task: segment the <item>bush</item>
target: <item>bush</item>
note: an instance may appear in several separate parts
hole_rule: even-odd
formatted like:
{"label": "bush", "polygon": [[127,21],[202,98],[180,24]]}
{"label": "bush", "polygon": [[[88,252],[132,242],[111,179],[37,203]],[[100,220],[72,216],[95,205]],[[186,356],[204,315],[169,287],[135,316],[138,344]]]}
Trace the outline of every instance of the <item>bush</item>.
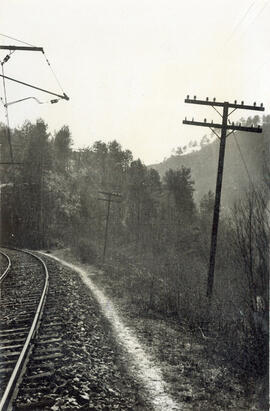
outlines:
{"label": "bush", "polygon": [[78,257],[82,263],[86,263],[93,264],[96,262],[97,257],[97,253],[95,248],[88,239],[83,238],[78,241],[74,246],[74,250],[76,257]]}

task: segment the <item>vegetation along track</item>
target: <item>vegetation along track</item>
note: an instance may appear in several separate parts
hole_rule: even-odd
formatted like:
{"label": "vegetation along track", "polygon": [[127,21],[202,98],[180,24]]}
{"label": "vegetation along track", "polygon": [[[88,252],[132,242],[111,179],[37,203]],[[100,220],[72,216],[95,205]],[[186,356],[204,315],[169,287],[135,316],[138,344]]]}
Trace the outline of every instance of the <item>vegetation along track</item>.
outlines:
{"label": "vegetation along track", "polygon": [[[14,397],[17,385],[26,370],[26,363],[30,364],[29,359],[34,347],[34,341],[36,346],[38,342],[37,337],[37,333],[42,315],[47,293],[49,280],[47,268],[42,259],[27,251],[6,249],[5,252],[1,250],[1,267],[0,284],[1,290],[0,313],[0,320],[1,324],[0,333],[0,393],[1,397],[0,410],[6,410],[11,406],[11,402]],[[38,336],[40,341],[41,335]]]}

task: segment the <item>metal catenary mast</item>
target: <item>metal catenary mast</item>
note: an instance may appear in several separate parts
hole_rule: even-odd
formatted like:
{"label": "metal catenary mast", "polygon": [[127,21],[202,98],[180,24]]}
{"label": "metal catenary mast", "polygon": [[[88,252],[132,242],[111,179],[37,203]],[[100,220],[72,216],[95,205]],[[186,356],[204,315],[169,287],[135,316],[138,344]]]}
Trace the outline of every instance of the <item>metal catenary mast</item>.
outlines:
{"label": "metal catenary mast", "polygon": [[[8,106],[28,99],[32,98],[41,104],[37,98],[33,97],[28,97],[12,102],[8,102],[7,99],[6,80],[12,81],[17,83],[51,95],[59,98],[57,99],[50,100],[51,104],[57,103],[59,99],[69,100],[69,98],[63,90],[54,72],[53,71],[49,62],[42,47],[28,46],[0,45],[0,50],[7,50],[10,52],[6,56],[1,62],[2,73],[0,76],[3,80],[4,102],[4,106],[6,111],[7,131],[7,136],[9,148],[10,156],[10,162],[6,162],[2,164],[21,164],[19,163],[14,163],[13,152],[12,148],[10,126],[9,119]],[[62,90],[63,94],[59,94],[31,84],[22,81],[5,75],[4,66],[10,59],[11,55],[16,51],[22,51],[41,52],[45,57],[46,61],[49,66],[59,85]]]}

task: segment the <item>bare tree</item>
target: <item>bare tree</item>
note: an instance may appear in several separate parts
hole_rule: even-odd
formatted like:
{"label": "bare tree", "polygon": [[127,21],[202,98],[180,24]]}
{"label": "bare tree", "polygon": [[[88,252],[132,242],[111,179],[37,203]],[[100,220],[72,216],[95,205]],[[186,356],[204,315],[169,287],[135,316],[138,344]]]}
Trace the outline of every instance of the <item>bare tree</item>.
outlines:
{"label": "bare tree", "polygon": [[233,218],[235,229],[235,250],[239,261],[245,274],[247,288],[246,299],[248,307],[249,317],[249,323],[254,333],[267,333],[268,329],[269,295],[269,246],[270,220],[269,211],[267,205],[269,201],[269,196],[265,189],[253,189],[246,194],[244,199],[235,204],[233,212]]}

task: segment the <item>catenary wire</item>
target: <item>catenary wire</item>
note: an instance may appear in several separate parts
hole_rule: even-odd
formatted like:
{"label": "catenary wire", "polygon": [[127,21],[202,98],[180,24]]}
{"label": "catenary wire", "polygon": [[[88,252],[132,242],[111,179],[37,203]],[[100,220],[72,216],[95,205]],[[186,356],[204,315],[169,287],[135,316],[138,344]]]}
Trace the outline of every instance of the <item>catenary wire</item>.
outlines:
{"label": "catenary wire", "polygon": [[231,33],[225,42],[224,47],[229,43],[237,31],[240,26],[244,21],[252,8],[254,6],[255,2],[254,0],[249,6],[248,8],[240,20],[235,26]]}
{"label": "catenary wire", "polygon": [[[47,56],[46,56],[45,52],[43,52],[45,59],[56,81],[63,93],[65,93],[64,92],[63,88],[52,67],[49,61]],[[6,35],[2,33],[0,33],[0,36],[8,38],[21,43],[27,45],[31,47],[35,47],[35,46],[29,43],[13,37]],[[12,54],[11,52],[10,54]]]}
{"label": "catenary wire", "polygon": [[[63,88],[52,67],[44,51],[43,50],[43,54],[48,65],[56,81],[63,93],[65,93],[64,92]],[[16,41],[29,46],[31,47],[35,47],[35,46],[29,43],[18,39],[4,34],[0,33],[0,36],[8,38]],[[10,54],[12,54],[11,52]]]}
{"label": "catenary wire", "polygon": [[63,94],[65,94],[62,86],[59,80],[56,75],[56,74],[52,68],[52,67],[49,61],[47,56],[46,55],[44,51],[43,50],[43,54],[46,61],[55,79]]}
{"label": "catenary wire", "polygon": [[[255,1],[253,1],[249,6],[244,14],[240,20],[233,29],[231,33],[225,41],[223,45],[219,50],[218,55],[220,55],[222,51],[231,41],[235,35],[237,33],[238,29],[244,21],[250,12],[255,3]],[[254,18],[246,27],[242,33],[240,33],[240,38],[246,33],[249,28],[254,22],[261,14],[264,10],[269,4],[268,2],[264,4],[263,5],[262,7],[256,15],[253,14]]]}
{"label": "catenary wire", "polygon": [[14,40],[23,44],[27,45],[31,47],[35,47],[35,46],[31,44],[15,38],[4,34],[0,33],[0,36],[11,39],[12,40]]}
{"label": "catenary wire", "polygon": [[[1,62],[3,79],[4,103],[6,113],[7,129],[7,136],[10,149],[10,154],[11,160],[13,163],[13,153],[11,141],[10,129],[9,116],[8,109],[7,96],[5,80],[4,73],[4,68],[3,66],[5,61]],[[35,47],[35,46],[27,42],[21,40],[14,37],[12,37],[2,33],[0,33],[0,36],[19,42],[19,43],[27,45],[31,47]],[[65,94],[63,89],[55,73],[52,68],[50,63],[44,52],[43,53],[47,63],[50,68],[53,75],[58,85],[64,94]],[[15,50],[11,52],[8,54],[11,55]]]}
{"label": "catenary wire", "polygon": [[249,28],[262,13],[266,8],[269,4],[269,2],[266,2],[255,16],[253,20],[252,20],[241,34],[240,33],[239,39],[242,38],[243,35],[247,32]]}

